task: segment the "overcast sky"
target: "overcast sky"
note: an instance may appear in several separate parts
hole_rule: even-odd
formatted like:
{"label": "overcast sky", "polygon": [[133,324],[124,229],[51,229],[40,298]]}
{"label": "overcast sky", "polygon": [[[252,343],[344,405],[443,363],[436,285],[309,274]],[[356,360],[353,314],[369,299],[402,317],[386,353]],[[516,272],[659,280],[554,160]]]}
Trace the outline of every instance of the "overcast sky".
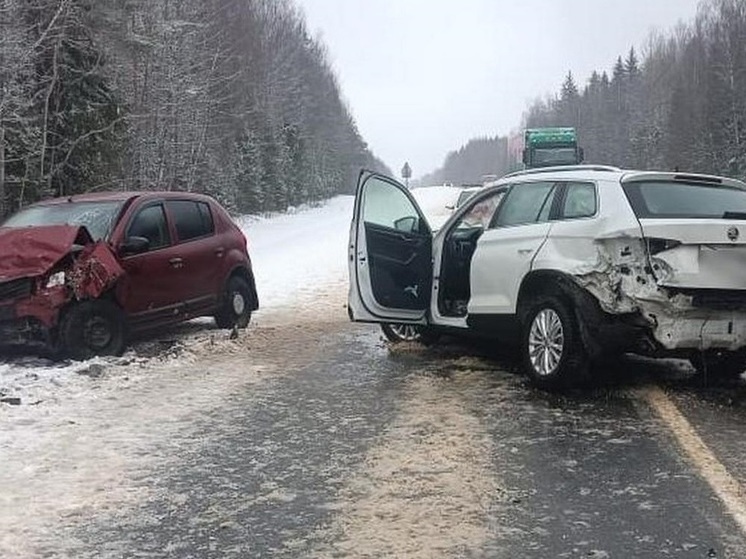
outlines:
{"label": "overcast sky", "polygon": [[374,152],[398,174],[405,160],[410,162],[416,177],[438,168],[448,152],[458,148],[473,137],[503,135],[519,127],[522,114],[531,100],[556,92],[570,69],[582,86],[594,69],[610,70],[617,56],[626,54],[631,46],[642,48],[653,30],[668,32],[680,21],[691,22],[699,0],[295,0],[305,12],[310,31],[325,43],[345,96],[363,136]]}

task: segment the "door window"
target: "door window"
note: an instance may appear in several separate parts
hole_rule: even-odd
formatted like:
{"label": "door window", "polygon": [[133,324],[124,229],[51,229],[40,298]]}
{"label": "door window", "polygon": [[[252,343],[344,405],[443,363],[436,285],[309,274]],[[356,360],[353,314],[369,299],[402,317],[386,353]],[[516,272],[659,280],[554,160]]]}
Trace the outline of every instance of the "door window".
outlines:
{"label": "door window", "polygon": [[456,228],[461,229],[472,228],[477,227],[485,229],[492,220],[496,210],[505,193],[503,189],[489,197],[480,201],[467,211],[457,224]]}
{"label": "door window", "polygon": [[163,206],[160,204],[155,204],[147,207],[141,210],[134,218],[130,225],[127,233],[127,237],[143,237],[148,239],[150,251],[165,247],[170,245],[171,241],[167,223]]}
{"label": "door window", "polygon": [[591,183],[568,183],[566,189],[566,194],[560,218],[567,219],[590,217],[596,214],[597,208],[597,199],[595,185]]}
{"label": "door window", "polygon": [[493,223],[494,227],[502,227],[548,221],[557,189],[553,182],[539,182],[514,185],[508,193]]}
{"label": "door window", "polygon": [[211,235],[214,231],[214,227],[212,218],[208,204],[201,202],[196,202],[185,200],[174,200],[166,202],[169,212],[174,222],[178,238],[182,242]]}
{"label": "door window", "polygon": [[421,231],[421,227],[419,215],[415,207],[406,194],[393,185],[376,177],[372,177],[366,182],[363,201],[363,219],[365,223],[377,225],[410,233]]}

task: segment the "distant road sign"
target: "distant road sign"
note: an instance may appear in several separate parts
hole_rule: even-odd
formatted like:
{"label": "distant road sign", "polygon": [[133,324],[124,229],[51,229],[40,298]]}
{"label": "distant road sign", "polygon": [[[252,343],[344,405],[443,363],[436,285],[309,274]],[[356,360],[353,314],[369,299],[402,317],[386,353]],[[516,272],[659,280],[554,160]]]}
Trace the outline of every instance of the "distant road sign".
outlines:
{"label": "distant road sign", "polygon": [[405,162],[405,163],[401,171],[401,176],[406,179],[407,179],[411,178],[412,174],[412,170],[408,162]]}

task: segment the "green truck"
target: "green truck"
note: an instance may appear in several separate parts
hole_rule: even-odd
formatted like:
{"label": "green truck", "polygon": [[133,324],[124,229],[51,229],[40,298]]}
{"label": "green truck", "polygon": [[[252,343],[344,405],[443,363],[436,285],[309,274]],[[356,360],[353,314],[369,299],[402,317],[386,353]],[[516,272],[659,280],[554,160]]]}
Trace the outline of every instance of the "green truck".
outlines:
{"label": "green truck", "polygon": [[575,129],[570,127],[560,127],[556,128],[543,128],[525,129],[522,159],[525,168],[533,168],[581,164],[584,158],[584,152],[577,144],[577,138]]}

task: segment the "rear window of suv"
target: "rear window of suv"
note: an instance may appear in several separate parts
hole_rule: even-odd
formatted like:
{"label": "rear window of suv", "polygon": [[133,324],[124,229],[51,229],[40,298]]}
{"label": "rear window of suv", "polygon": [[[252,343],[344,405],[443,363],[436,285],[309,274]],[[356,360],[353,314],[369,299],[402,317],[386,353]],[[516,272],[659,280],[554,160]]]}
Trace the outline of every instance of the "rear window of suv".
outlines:
{"label": "rear window of suv", "polygon": [[726,213],[746,213],[746,191],[728,186],[675,181],[624,182],[623,189],[635,213],[638,218],[727,218]]}

